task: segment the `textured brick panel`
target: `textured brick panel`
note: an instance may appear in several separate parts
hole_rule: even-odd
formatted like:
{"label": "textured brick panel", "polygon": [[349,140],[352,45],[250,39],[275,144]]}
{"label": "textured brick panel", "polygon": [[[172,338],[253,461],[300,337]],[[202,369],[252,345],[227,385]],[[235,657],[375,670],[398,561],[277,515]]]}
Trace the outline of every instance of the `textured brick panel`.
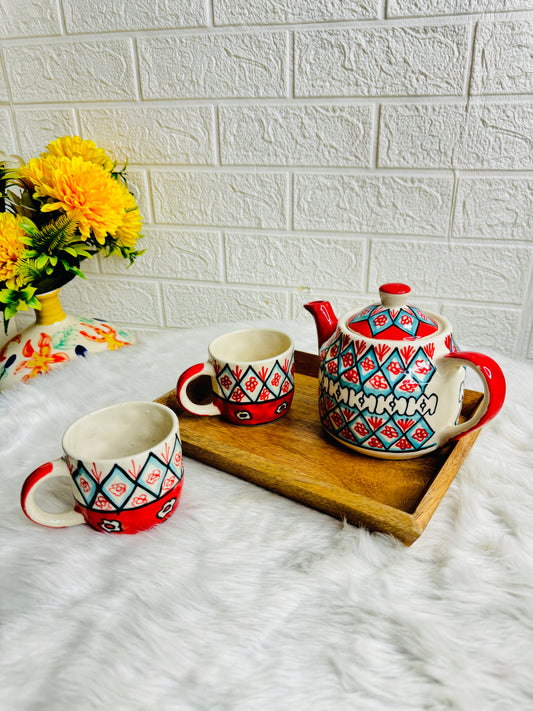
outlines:
{"label": "textured brick panel", "polygon": [[15,110],[15,119],[20,139],[22,155],[26,160],[41,153],[49,142],[59,137],[76,134],[74,114],[73,109],[56,110],[52,109],[48,110]]}
{"label": "textured brick panel", "polygon": [[474,60],[472,74],[471,93],[476,94],[524,93],[533,92],[533,22],[517,22],[480,23],[476,32]]}
{"label": "textured brick panel", "polygon": [[[145,236],[138,246],[146,251],[127,271],[126,276],[139,276],[185,280],[212,281],[222,281],[223,260],[221,235],[217,232],[199,232],[155,229],[148,227],[144,230]],[[124,274],[125,267],[124,260],[117,258],[102,259],[102,272]]]}
{"label": "textured brick panel", "polygon": [[221,159],[224,164],[261,165],[370,166],[372,121],[372,107],[322,106],[281,106],[255,107],[224,107],[220,109],[221,141]]}
{"label": "textured brick panel", "polygon": [[157,284],[153,281],[117,279],[106,279],[89,277],[85,280],[75,279],[62,289],[62,303],[64,308],[68,313],[88,317],[94,317],[113,322],[134,324],[141,326],[162,326],[161,307]]}
{"label": "textured brick panel", "polygon": [[399,16],[448,15],[505,11],[525,9],[532,9],[528,5],[528,0],[387,0],[387,17]]}
{"label": "textured brick panel", "polygon": [[145,107],[113,109],[89,109],[80,111],[80,118],[85,136],[90,137],[99,144],[107,147],[123,160],[126,156],[131,163],[190,164],[208,165],[214,163],[213,111],[208,107],[159,108]]}
{"label": "textured brick panel", "polygon": [[360,290],[363,283],[363,275],[366,271],[365,241],[359,240],[347,240],[312,237],[297,237],[286,235],[271,235],[226,233],[225,237],[227,272],[227,282],[264,284],[278,286],[292,286],[314,288],[331,288]]}
{"label": "textured brick panel", "polygon": [[[446,304],[443,308],[443,315],[452,323],[454,335],[460,348],[474,348],[478,349],[489,348],[511,355],[516,355],[515,348],[515,335],[517,331],[520,314],[518,309],[493,308],[474,305],[456,305]],[[482,391],[482,385],[480,380],[478,385],[474,387]]]}
{"label": "textured brick panel", "polygon": [[370,96],[393,95],[457,95],[462,93],[466,67],[468,28],[464,26],[418,27],[316,30],[295,33],[295,92],[297,96]]}
{"label": "textured brick panel", "polygon": [[533,103],[510,104],[464,105],[390,105],[382,107],[381,112],[378,160],[378,167],[490,169],[531,169],[533,162],[533,144],[531,137],[533,130]]}
{"label": "textured brick panel", "polygon": [[3,70],[1,63],[0,64],[0,102],[8,102],[8,92],[7,85]]}
{"label": "textured brick panel", "polygon": [[151,200],[150,189],[148,183],[148,177],[146,171],[139,169],[128,168],[126,172],[128,187],[135,197],[145,224],[152,221],[151,208]]}
{"label": "textured brick panel", "polygon": [[63,0],[63,4],[67,31],[85,33],[89,27],[91,32],[105,32],[117,30],[169,29],[183,27],[201,26],[207,24],[206,5],[202,0],[165,0],[165,2],[151,3],[144,0],[100,0],[96,12],[94,4],[85,0]]}
{"label": "textured brick panel", "polygon": [[240,34],[203,34],[192,36],[146,38],[138,41],[141,80],[143,97],[151,99],[182,98],[251,97],[278,97],[286,95],[285,78],[286,33],[274,33]]}
{"label": "textured brick panel", "polygon": [[168,171],[152,171],[153,198],[156,222],[189,225],[283,228],[286,222],[286,176],[274,174],[204,173],[191,173]]}
{"label": "textured brick panel", "polygon": [[426,294],[433,297],[469,299],[519,304],[523,302],[526,291],[531,260],[531,251],[528,247],[505,246],[437,244],[429,242],[374,240],[371,251],[369,278],[370,286],[376,288],[383,282],[400,281],[410,284],[414,292]]}
{"label": "textured brick panel", "polygon": [[163,284],[163,299],[167,326],[172,327],[192,328],[222,323],[265,318],[283,319],[288,317],[288,294],[274,291],[225,287],[193,286]]}
{"label": "textured brick panel", "polygon": [[531,169],[533,165],[533,103],[527,104],[476,105],[470,107],[466,124],[464,140],[461,153],[456,156],[456,168],[489,169]]}
{"label": "textured brick panel", "polygon": [[[92,256],[94,257],[84,259],[81,264],[81,270],[85,275],[94,274],[99,274],[102,272],[101,267],[101,263],[104,259],[101,255],[97,254]],[[126,260],[122,260],[123,262]]]}
{"label": "textured brick panel", "polygon": [[455,237],[518,240],[533,240],[533,176],[531,177],[463,177],[459,178],[455,209],[453,233]]}
{"label": "textured brick panel", "polygon": [[295,177],[294,221],[296,229],[364,232],[389,234],[446,235],[452,196],[452,179],[444,178],[380,177],[329,175],[300,175]]}
{"label": "textured brick panel", "polygon": [[9,113],[7,109],[5,110],[0,108],[0,150],[7,154],[18,153],[15,143],[12,125]]}
{"label": "textured brick panel", "polygon": [[18,103],[96,101],[135,99],[135,87],[131,43],[126,40],[88,41],[78,40],[74,41],[21,45],[6,47],[4,51],[14,101]]}
{"label": "textured brick panel", "polygon": [[456,163],[456,153],[461,150],[462,138],[464,134],[466,107],[462,105],[390,105],[381,107],[378,152],[378,167],[411,167],[450,168]]}
{"label": "textured brick panel", "polygon": [[379,14],[379,0],[291,0],[287,2],[280,2],[276,0],[256,0],[252,2],[248,0],[214,0],[214,10],[215,24],[223,25],[236,24],[279,24],[303,22],[318,22],[342,20],[351,20],[377,18]]}
{"label": "textured brick panel", "polygon": [[0,38],[12,38],[28,36],[59,35],[61,31],[56,0],[2,0],[0,7]]}

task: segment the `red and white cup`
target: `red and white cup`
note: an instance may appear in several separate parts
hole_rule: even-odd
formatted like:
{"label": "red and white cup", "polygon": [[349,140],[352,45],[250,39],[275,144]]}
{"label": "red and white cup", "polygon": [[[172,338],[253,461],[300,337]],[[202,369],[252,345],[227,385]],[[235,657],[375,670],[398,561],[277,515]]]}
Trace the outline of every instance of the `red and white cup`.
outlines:
{"label": "red and white cup", "polygon": [[[95,411],[77,420],[67,428],[62,439],[63,457],[42,465],[27,477],[21,492],[21,506],[27,517],[34,522],[47,527],[60,528],[86,523],[98,531],[131,534],[150,528],[168,519],[179,503],[183,482],[183,462],[178,419],[175,413],[164,405],[153,402],[126,402]],[[72,510],[61,513],[50,513],[41,508],[36,500],[39,486],[55,477],[70,477],[74,502]]]}
{"label": "red and white cup", "polygon": [[[231,332],[215,338],[208,346],[209,357],[208,361],[191,366],[184,371],[179,378],[176,389],[177,400],[184,409],[193,414],[201,416],[221,416],[230,423],[246,425],[266,424],[275,421],[287,413],[292,402],[294,391],[294,343],[286,333],[266,328],[251,328]],[[211,376],[212,401],[207,403],[195,401],[191,386],[201,376]]]}

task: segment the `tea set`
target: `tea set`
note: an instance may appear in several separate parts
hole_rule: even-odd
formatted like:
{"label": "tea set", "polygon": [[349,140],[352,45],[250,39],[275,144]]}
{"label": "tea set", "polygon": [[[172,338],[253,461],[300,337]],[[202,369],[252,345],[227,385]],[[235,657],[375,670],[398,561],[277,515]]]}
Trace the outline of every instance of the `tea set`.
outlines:
{"label": "tea set", "polygon": [[[499,365],[487,355],[457,349],[450,324],[442,315],[421,309],[409,303],[410,287],[399,282],[380,286],[380,301],[356,312],[349,311],[337,319],[329,301],[313,301],[304,305],[316,322],[319,350],[317,416],[328,439],[358,454],[394,460],[423,456],[483,426],[500,412],[505,396],[505,378]],[[171,408],[155,402],[125,402],[86,415],[69,426],[62,438],[63,457],[40,466],[26,478],[20,500],[24,512],[33,522],[50,527],[67,527],[85,523],[97,530],[112,533],[134,534],[167,520],[178,506],[183,483],[183,461],[178,418]],[[248,427],[273,423],[288,414],[295,392],[293,339],[283,332],[266,328],[247,328],[223,334],[208,344],[208,360],[188,367],[178,378],[175,397],[185,412],[202,417],[220,417],[232,425]],[[67,513],[51,514],[38,507],[36,492],[44,482],[60,476],[70,476],[74,505]],[[459,423],[467,368],[471,368],[480,376],[484,391],[481,403],[471,418]],[[207,375],[212,391],[209,402],[198,401],[194,383]]]}

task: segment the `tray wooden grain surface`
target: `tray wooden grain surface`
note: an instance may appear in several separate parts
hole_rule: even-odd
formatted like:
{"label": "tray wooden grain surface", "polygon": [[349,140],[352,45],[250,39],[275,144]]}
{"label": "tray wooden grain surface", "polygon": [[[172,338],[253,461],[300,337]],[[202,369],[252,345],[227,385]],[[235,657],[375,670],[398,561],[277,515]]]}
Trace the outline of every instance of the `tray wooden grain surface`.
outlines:
{"label": "tray wooden grain surface", "polygon": [[[318,356],[295,351],[295,394],[291,409],[286,415],[275,423],[254,427],[248,427],[229,424],[218,417],[199,417],[190,414],[180,408],[173,390],[157,399],[178,413],[184,454],[298,502],[353,524],[393,535],[407,545],[412,544],[424,530],[455,476],[478,435],[479,429],[437,451],[418,458],[403,460],[388,460],[369,457],[344,448],[323,431],[318,415]],[[461,416],[469,418],[481,401],[483,394],[466,389]],[[197,397],[201,397],[202,384],[199,378]]]}

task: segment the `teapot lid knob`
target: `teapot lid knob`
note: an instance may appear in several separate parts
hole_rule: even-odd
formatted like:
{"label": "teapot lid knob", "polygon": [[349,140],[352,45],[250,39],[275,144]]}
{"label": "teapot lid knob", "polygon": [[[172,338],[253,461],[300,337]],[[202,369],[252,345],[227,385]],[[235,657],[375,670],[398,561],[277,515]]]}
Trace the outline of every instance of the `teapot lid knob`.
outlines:
{"label": "teapot lid knob", "polygon": [[404,283],[388,283],[380,286],[379,290],[382,306],[397,308],[405,306],[407,304],[408,296],[411,290],[409,286]]}

